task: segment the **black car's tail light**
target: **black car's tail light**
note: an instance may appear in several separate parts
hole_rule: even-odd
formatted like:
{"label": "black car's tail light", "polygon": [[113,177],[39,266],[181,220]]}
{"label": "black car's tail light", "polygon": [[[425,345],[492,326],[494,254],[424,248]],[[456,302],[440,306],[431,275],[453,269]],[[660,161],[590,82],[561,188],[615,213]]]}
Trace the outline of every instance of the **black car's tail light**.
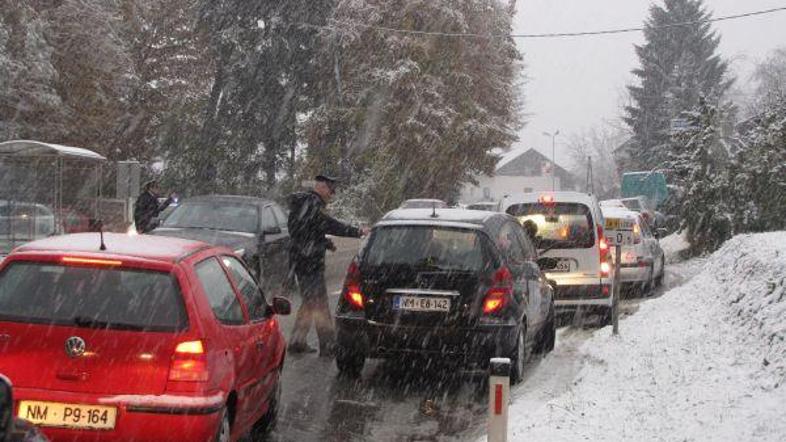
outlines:
{"label": "black car's tail light", "polygon": [[348,303],[351,309],[356,310],[363,310],[365,305],[365,298],[361,289],[361,275],[359,266],[357,260],[353,260],[348,267],[343,289],[343,297]]}
{"label": "black car's tail light", "polygon": [[483,304],[483,314],[491,314],[501,311],[508,303],[513,291],[513,280],[512,275],[507,267],[503,266],[495,272],[492,281],[492,287],[488,289]]}

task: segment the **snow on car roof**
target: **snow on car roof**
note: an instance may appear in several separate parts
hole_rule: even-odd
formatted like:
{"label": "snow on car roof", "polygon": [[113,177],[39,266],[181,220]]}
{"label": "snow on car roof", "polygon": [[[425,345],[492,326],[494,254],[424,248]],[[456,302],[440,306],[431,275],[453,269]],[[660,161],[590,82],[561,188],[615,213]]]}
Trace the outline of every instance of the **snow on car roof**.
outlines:
{"label": "snow on car roof", "polygon": [[182,201],[180,204],[198,202],[215,202],[234,203],[255,204],[264,205],[272,203],[274,200],[263,198],[250,196],[236,195],[200,195],[187,198]]}
{"label": "snow on car roof", "polygon": [[83,148],[61,145],[30,140],[13,140],[0,143],[0,155],[19,156],[31,157],[34,156],[51,156],[68,157],[77,159],[101,161],[105,161],[107,159],[96,152]]}
{"label": "snow on car roof", "polygon": [[632,211],[626,208],[617,207],[613,206],[602,206],[601,208],[604,218],[625,218],[634,219],[638,218],[639,214],[638,212]]}
{"label": "snow on car roof", "polygon": [[16,249],[13,253],[27,252],[72,253],[88,254],[98,256],[104,255],[116,257],[121,257],[125,256],[164,261],[174,261],[209,245],[198,241],[148,235],[135,235],[112,233],[104,233],[104,240],[107,250],[99,251],[100,237],[98,233],[79,233],[52,237],[28,243]]}

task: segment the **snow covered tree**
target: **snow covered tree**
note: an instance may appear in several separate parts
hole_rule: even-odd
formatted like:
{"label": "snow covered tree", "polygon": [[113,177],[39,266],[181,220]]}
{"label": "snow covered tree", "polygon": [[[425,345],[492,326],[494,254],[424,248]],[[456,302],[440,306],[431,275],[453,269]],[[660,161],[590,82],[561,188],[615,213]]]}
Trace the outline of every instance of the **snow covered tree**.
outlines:
{"label": "snow covered tree", "polygon": [[58,73],[53,65],[53,56],[54,50],[46,37],[50,32],[50,26],[46,19],[25,1],[15,0],[6,0],[0,10],[0,58],[4,58],[1,63],[0,98],[0,138],[36,138],[50,141],[59,140],[65,132],[65,114],[61,98],[55,87],[58,77]]}
{"label": "snow covered tree", "polygon": [[735,169],[728,175],[737,185],[736,194],[738,198],[736,223],[739,231],[752,232],[760,232],[786,229],[786,97],[781,96],[776,101],[773,97],[748,124],[745,132],[741,136],[744,145],[735,156]]}
{"label": "snow covered tree", "polygon": [[733,234],[733,210],[730,192],[731,186],[727,165],[730,154],[729,145],[724,137],[723,128],[724,115],[728,110],[721,109],[710,100],[700,98],[698,106],[692,111],[683,113],[682,117],[688,122],[688,128],[673,137],[668,166],[675,184],[683,189],[683,198],[676,202],[677,208],[676,213],[682,221],[681,228],[686,230],[692,253],[700,254],[714,251]]}
{"label": "snow covered tree", "polygon": [[786,95],[786,47],[781,47],[772,52],[768,58],[758,65],[754,74],[754,78],[757,82],[756,94],[756,100],[760,103],[777,107]]}
{"label": "snow covered tree", "polygon": [[720,39],[707,21],[712,15],[707,12],[702,0],[664,0],[664,6],[654,5],[650,7],[650,16],[645,25],[645,45],[635,47],[641,65],[633,71],[638,83],[628,87],[631,104],[625,108],[627,114],[625,120],[634,133],[626,163],[621,165],[622,170],[651,170],[659,167],[668,157],[671,121],[685,111],[689,111],[697,105],[700,97],[715,97],[720,101],[732,83],[727,74],[727,64],[717,53]]}
{"label": "snow covered tree", "polygon": [[[196,29],[196,10],[199,0],[124,0],[120,8],[124,25],[123,36],[129,48],[129,62],[131,75],[126,79],[127,98],[122,105],[123,111],[115,126],[113,146],[126,158],[139,160],[146,164],[163,159],[167,165],[170,158],[178,159],[186,140],[198,127],[196,116],[209,91],[211,78],[204,72],[209,71],[210,63],[202,36]],[[172,140],[170,131],[181,131],[184,135],[178,138],[184,141],[176,145],[168,144],[164,147],[164,139]]]}
{"label": "snow covered tree", "polygon": [[332,21],[337,26],[323,32],[324,46],[318,65],[323,68],[319,88],[324,93],[324,102],[310,115],[306,130],[308,173],[327,168],[349,177],[354,186],[362,184],[365,189],[363,215],[373,219],[399,204],[402,199],[421,196],[454,199],[461,184],[470,181],[474,173],[490,173],[496,161],[491,149],[509,147],[520,124],[518,90],[521,56],[511,38],[457,38],[399,33],[370,28],[366,25],[417,31],[507,35],[512,30],[509,3],[498,0],[394,0],[344,0],[338,2]]}

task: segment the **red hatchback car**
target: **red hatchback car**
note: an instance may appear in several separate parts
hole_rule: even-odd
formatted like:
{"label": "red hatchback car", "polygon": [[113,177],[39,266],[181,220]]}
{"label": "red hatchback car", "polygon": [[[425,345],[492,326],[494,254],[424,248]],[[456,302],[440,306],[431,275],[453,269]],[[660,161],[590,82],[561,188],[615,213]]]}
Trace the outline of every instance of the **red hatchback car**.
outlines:
{"label": "red hatchback car", "polygon": [[232,251],[198,242],[154,236],[104,235],[106,250],[100,250],[101,241],[98,233],[57,236],[17,248],[0,265],[0,371],[15,384],[15,414],[41,427],[46,436],[55,441],[225,441],[264,434],[275,421],[281,386],[281,373],[286,346],[275,315],[290,313],[289,301],[276,297],[269,306],[253,277]]}

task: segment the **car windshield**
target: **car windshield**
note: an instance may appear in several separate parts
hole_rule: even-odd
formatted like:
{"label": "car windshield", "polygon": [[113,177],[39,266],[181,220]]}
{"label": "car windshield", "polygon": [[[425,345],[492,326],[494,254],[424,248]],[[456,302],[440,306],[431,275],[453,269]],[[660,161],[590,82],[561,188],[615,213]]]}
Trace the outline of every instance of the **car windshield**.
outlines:
{"label": "car windshield", "polygon": [[559,203],[552,205],[546,205],[538,203],[512,205],[507,209],[507,213],[515,217],[523,224],[529,220],[537,226],[537,237],[539,249],[554,248],[570,249],[575,248],[588,248],[594,246],[594,225],[589,208],[585,205],[577,203]]}
{"label": "car windshield", "polygon": [[236,204],[220,202],[194,202],[181,204],[163,221],[162,226],[167,227],[192,228],[253,233],[259,231],[259,217],[257,207],[250,204]]}
{"label": "car windshield", "polygon": [[13,262],[0,275],[0,319],[10,321],[145,331],[177,331],[186,328],[187,321],[179,287],[174,277],[167,273],[149,271],[95,267],[72,267],[45,263]]}
{"label": "car windshield", "polygon": [[442,228],[430,226],[390,226],[376,229],[371,238],[364,256],[364,264],[372,266],[393,266],[402,265],[420,268],[425,267],[441,270],[480,271],[483,264],[483,253],[480,236],[475,231],[467,229]]}

